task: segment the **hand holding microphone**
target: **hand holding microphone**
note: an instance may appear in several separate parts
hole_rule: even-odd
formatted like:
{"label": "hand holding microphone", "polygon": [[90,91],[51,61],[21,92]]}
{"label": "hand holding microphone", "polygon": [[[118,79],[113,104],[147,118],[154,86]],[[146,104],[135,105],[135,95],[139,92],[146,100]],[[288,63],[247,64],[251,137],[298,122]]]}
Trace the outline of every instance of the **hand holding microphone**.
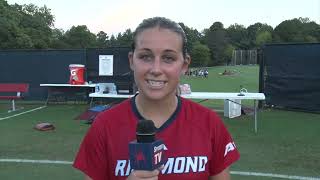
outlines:
{"label": "hand holding microphone", "polygon": [[160,169],[156,169],[152,171],[138,170],[136,170],[132,171],[130,175],[127,179],[128,180],[138,180],[142,179],[147,180],[145,179],[152,180],[157,180],[158,178],[158,176],[161,170]]}
{"label": "hand holding microphone", "polygon": [[133,177],[148,178],[157,178],[160,171],[159,169],[165,162],[164,151],[166,148],[163,141],[155,138],[156,129],[152,120],[140,120],[137,125],[136,133],[137,139],[129,143],[130,166],[134,171],[129,177],[128,179],[136,179]]}

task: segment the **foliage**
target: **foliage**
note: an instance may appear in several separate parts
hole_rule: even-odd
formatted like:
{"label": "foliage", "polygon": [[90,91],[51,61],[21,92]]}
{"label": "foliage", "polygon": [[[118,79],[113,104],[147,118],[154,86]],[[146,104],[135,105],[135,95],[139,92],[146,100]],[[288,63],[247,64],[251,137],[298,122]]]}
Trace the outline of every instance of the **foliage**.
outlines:
{"label": "foliage", "polygon": [[235,49],[233,45],[229,44],[225,47],[225,48],[223,52],[224,57],[225,57],[227,65],[228,63],[229,65],[232,59],[232,55]]}
{"label": "foliage", "polygon": [[[10,5],[4,0],[0,0],[0,49],[45,49],[50,48],[54,49],[77,48],[88,48],[92,47],[103,48],[123,46],[130,47],[132,43],[133,33],[130,28],[121,33],[108,35],[105,31],[100,31],[96,34],[91,32],[86,25],[73,26],[69,29],[65,31],[54,27],[54,22],[55,18],[50,9],[45,6],[39,7],[33,4],[26,4],[22,5],[16,4]],[[233,50],[245,50],[256,49],[266,43],[297,43],[320,42],[320,25],[306,18],[300,17],[284,21],[274,28],[269,25],[258,22],[246,27],[240,24],[235,23],[226,28],[224,27],[223,23],[218,21],[213,23],[210,27],[205,29],[200,32],[196,29],[189,27],[181,22],[179,24],[185,32],[187,40],[187,48],[193,58],[193,66],[205,66],[222,65],[226,64],[230,61]],[[209,60],[205,57],[209,54]],[[204,52],[204,54],[199,54],[199,52]],[[207,53],[207,47],[210,53]]]}
{"label": "foliage", "polygon": [[187,41],[187,48],[188,52],[191,52],[193,49],[194,44],[199,41],[200,41],[201,37],[201,33],[199,33],[196,29],[190,28],[182,23],[179,23],[179,24],[182,28],[184,31],[186,35]]}
{"label": "foliage", "polygon": [[64,42],[66,42],[70,48],[83,48],[96,47],[96,38],[95,34],[91,33],[87,27],[88,26],[82,25],[78,26],[72,26],[71,29],[66,32],[64,36]]}
{"label": "foliage", "polygon": [[97,47],[102,48],[103,48],[107,47],[109,41],[108,40],[109,36],[103,31],[101,31],[96,35]]}
{"label": "foliage", "polygon": [[295,42],[293,43],[302,42],[311,42],[320,41],[320,25],[316,24],[315,22],[311,22],[308,18],[303,18],[299,17],[301,18],[295,18],[291,20],[286,20],[282,22],[275,28],[274,33],[274,37],[276,42]]}
{"label": "foliage", "polygon": [[257,44],[257,36],[262,32],[270,32],[268,33],[273,34],[273,29],[270,25],[259,23],[255,23],[255,24],[248,26],[247,30],[249,41],[249,47],[250,49],[254,49],[260,47],[260,44]]}
{"label": "foliage", "polygon": [[194,43],[191,53],[191,59],[192,57],[191,66],[194,67],[200,67],[207,66],[210,60],[210,50],[207,46],[202,44],[198,41]]}
{"label": "foliage", "polygon": [[243,25],[236,24],[229,26],[226,30],[228,35],[229,41],[232,45],[238,49],[249,49],[249,40],[247,30]]}
{"label": "foliage", "polygon": [[222,23],[220,22],[214,22],[210,27],[210,28],[205,31],[204,40],[205,44],[206,43],[210,50],[211,54],[211,63],[210,61],[209,65],[218,65],[225,64],[225,58],[223,55],[223,51],[227,45],[227,34],[225,29],[224,28]]}
{"label": "foliage", "polygon": [[108,45],[108,46],[112,47],[119,46],[116,38],[114,35],[111,35]]}
{"label": "foliage", "polygon": [[54,28],[52,31],[51,38],[51,48],[58,49],[68,48],[69,46],[64,40],[65,37],[64,36],[65,32],[61,29]]}
{"label": "foliage", "polygon": [[255,44],[259,46],[263,45],[263,44],[272,42],[272,34],[270,32],[266,31],[262,31],[258,33],[256,37],[256,41]]}
{"label": "foliage", "polygon": [[129,29],[127,29],[123,34],[119,33],[117,37],[117,42],[118,46],[123,46],[130,47],[133,41],[133,32]]}
{"label": "foliage", "polygon": [[54,21],[54,17],[46,6],[40,8],[32,4],[26,5],[20,5],[16,4],[12,5],[8,5],[6,1],[0,0],[0,7],[1,11],[0,15],[0,39],[1,43],[0,48],[6,49],[13,48],[38,48],[36,49],[46,48],[50,47],[51,35]]}

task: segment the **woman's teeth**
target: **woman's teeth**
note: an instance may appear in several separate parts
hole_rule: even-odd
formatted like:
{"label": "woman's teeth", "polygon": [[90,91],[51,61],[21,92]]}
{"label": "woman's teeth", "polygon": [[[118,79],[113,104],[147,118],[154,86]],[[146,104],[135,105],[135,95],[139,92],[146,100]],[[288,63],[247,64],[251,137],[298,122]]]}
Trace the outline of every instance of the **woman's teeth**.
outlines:
{"label": "woman's teeth", "polygon": [[150,80],[149,79],[148,84],[154,87],[160,87],[164,85],[164,81],[154,81]]}

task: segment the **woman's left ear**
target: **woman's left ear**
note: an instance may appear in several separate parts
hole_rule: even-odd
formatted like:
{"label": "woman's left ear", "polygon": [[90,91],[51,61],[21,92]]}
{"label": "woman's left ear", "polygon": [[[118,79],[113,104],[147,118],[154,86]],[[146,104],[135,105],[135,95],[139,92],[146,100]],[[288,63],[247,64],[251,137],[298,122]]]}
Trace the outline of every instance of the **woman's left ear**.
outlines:
{"label": "woman's left ear", "polygon": [[184,60],[184,62],[181,74],[183,75],[184,74],[187,72],[189,65],[191,62],[191,58],[189,54],[187,54]]}
{"label": "woman's left ear", "polygon": [[128,58],[131,71],[132,69],[133,71],[133,53],[131,50],[128,54]]}

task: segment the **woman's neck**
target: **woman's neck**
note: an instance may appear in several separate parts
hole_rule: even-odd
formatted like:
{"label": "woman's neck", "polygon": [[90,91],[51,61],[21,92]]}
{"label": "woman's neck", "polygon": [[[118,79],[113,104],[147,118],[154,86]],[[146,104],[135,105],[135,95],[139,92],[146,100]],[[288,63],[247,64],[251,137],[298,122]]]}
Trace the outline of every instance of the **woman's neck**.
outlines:
{"label": "woman's neck", "polygon": [[171,116],[175,111],[177,107],[178,101],[177,97],[174,95],[171,97],[169,97],[164,100],[155,101],[144,97],[142,94],[140,94],[136,96],[136,106],[140,114],[145,118],[154,121],[156,127],[158,128],[162,126]]}

